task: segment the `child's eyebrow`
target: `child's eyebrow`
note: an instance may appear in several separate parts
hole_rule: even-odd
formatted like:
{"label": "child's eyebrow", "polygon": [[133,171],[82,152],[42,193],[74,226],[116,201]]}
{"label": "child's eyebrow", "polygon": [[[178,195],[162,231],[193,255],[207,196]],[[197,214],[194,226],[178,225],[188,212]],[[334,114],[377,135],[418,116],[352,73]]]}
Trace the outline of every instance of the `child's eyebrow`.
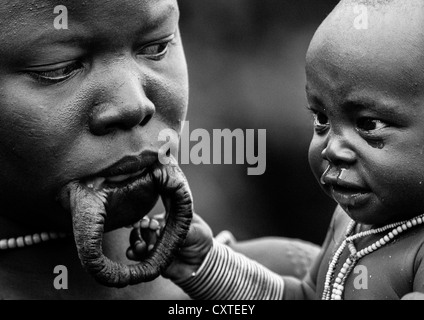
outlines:
{"label": "child's eyebrow", "polygon": [[323,109],[325,109],[325,105],[321,99],[316,95],[314,94],[313,89],[312,91],[308,85],[307,85],[305,89],[306,89],[307,98],[309,103],[316,107]]}
{"label": "child's eyebrow", "polygon": [[348,99],[343,102],[340,106],[342,110],[350,113],[351,112],[355,113],[368,110],[374,112],[383,116],[392,117],[399,117],[406,116],[409,114],[404,110],[405,108],[392,101],[388,101],[387,99],[374,100],[364,99]]}
{"label": "child's eyebrow", "polygon": [[[408,116],[410,116],[411,111],[407,107],[409,106],[403,106],[392,100],[384,97],[370,99],[369,97],[358,97],[356,94],[355,97],[348,97],[336,106],[344,112],[354,114],[365,111],[370,111],[382,117],[385,117],[393,119],[406,120]],[[319,110],[326,110],[325,104],[310,87],[306,86],[306,91],[309,103],[315,108]]]}

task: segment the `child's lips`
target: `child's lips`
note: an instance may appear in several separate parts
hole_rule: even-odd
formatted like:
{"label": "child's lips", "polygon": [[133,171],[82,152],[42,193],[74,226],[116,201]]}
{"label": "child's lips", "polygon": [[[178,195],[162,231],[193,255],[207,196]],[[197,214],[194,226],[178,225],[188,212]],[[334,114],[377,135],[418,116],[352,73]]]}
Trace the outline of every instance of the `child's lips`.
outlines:
{"label": "child's lips", "polygon": [[365,204],[368,200],[371,194],[371,191],[372,190],[356,186],[352,186],[348,187],[346,186],[342,186],[339,184],[331,185],[331,192],[332,196],[337,203],[344,207],[354,207],[359,206]]}
{"label": "child's lips", "polygon": [[355,207],[363,205],[369,200],[371,193],[371,189],[368,188],[359,174],[355,170],[351,169],[337,168],[338,167],[329,166],[322,176],[321,182],[329,188],[333,199],[343,207]]}

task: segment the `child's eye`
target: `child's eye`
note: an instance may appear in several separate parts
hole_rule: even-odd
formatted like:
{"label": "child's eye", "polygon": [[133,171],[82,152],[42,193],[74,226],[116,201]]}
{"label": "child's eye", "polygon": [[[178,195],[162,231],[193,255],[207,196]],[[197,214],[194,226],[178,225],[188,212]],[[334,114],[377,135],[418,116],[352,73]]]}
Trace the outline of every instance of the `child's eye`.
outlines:
{"label": "child's eye", "polygon": [[373,131],[377,131],[385,128],[388,127],[388,124],[380,120],[369,118],[362,118],[357,121],[357,127],[359,131],[363,131],[364,132],[369,133]]}
{"label": "child's eye", "polygon": [[147,58],[148,59],[158,61],[163,59],[168,51],[169,47],[170,44],[173,43],[174,39],[175,39],[175,35],[173,35],[169,37],[161,41],[161,42],[150,44],[146,46],[141,49],[139,54]]}
{"label": "child's eye", "polygon": [[322,133],[328,129],[330,125],[328,117],[323,113],[318,111],[312,110],[311,111],[313,112],[314,122],[314,128],[317,133]]}
{"label": "child's eye", "polygon": [[79,70],[83,68],[83,64],[80,62],[74,62],[67,65],[56,69],[43,71],[43,70],[37,71],[39,70],[32,70],[25,72],[35,79],[41,83],[46,85],[59,83],[69,79],[76,74]]}

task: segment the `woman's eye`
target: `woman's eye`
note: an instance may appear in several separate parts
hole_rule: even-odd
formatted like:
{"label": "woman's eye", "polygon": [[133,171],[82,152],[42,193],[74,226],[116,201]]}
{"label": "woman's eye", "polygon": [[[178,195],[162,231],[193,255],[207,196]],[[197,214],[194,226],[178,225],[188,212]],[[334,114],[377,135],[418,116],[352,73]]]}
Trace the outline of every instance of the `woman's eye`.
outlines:
{"label": "woman's eye", "polygon": [[389,125],[384,122],[380,120],[369,118],[362,118],[357,121],[357,126],[358,130],[366,132],[367,132],[377,131],[385,128]]}
{"label": "woman's eye", "polygon": [[321,112],[314,112],[314,127],[317,132],[322,132],[326,130],[329,126],[329,120],[327,116]]}
{"label": "woman's eye", "polygon": [[27,71],[27,73],[38,81],[43,84],[56,84],[64,81],[69,79],[76,74],[79,70],[83,68],[83,64],[79,62],[74,62],[63,67],[56,69],[44,71],[40,70],[41,71],[35,70]]}
{"label": "woman's eye", "polygon": [[168,48],[168,44],[170,43],[159,43],[161,44],[157,44],[151,45],[142,49],[142,54],[146,56],[156,56],[165,54]]}
{"label": "woman's eye", "polygon": [[157,61],[163,59],[168,51],[169,47],[170,44],[174,41],[175,35],[171,35],[173,36],[169,37],[161,42],[157,43],[150,44],[146,46],[141,49],[139,54],[151,60],[155,60]]}

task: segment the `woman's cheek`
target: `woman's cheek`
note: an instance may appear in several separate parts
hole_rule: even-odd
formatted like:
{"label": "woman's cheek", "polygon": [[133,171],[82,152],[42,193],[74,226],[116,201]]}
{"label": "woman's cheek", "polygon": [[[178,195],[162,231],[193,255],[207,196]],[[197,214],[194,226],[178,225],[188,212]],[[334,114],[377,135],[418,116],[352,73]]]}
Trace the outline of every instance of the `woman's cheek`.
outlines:
{"label": "woman's cheek", "polygon": [[[76,138],[75,134],[69,129],[66,121],[61,121],[53,114],[48,115],[46,110],[40,107],[36,107],[26,104],[13,105],[16,110],[12,113],[3,112],[1,122],[8,122],[9,126],[1,126],[0,130],[0,134],[3,138],[0,147],[0,163],[6,172],[8,181],[13,184],[19,185],[19,188],[27,192],[36,193],[40,196],[49,194],[58,182],[67,172],[63,167],[64,158],[71,147]],[[75,164],[69,164],[69,166],[75,166]]]}
{"label": "woman's cheek", "polygon": [[160,101],[157,105],[157,111],[162,118],[165,119],[168,125],[176,131],[180,126],[181,121],[184,121],[187,112],[189,95],[188,82],[188,70],[182,45],[179,39],[177,44],[171,49],[172,53],[169,57],[166,67],[156,80],[156,84],[155,87],[160,89],[155,91],[155,100]]}
{"label": "woman's cheek", "polygon": [[315,136],[310,143],[310,144],[308,156],[310,166],[313,173],[318,182],[319,181],[325,169],[324,167],[323,169],[324,163],[324,161],[321,155],[323,148],[317,140]]}

